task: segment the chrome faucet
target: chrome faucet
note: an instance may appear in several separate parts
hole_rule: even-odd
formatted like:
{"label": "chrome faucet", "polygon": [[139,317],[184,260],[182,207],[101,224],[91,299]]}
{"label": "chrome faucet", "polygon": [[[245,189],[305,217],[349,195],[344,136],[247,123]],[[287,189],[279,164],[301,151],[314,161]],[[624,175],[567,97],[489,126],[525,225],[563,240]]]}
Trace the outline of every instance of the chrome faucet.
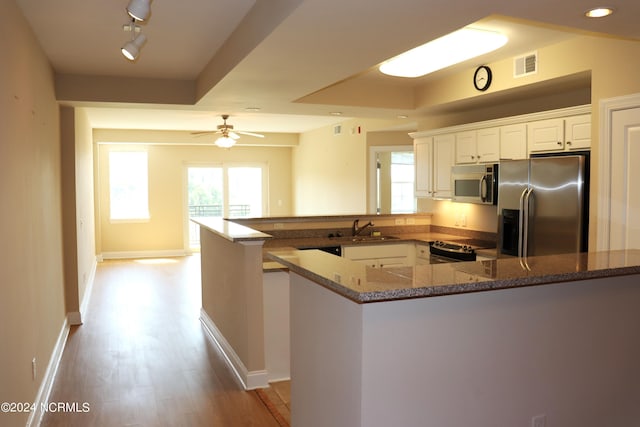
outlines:
{"label": "chrome faucet", "polygon": [[375,225],[371,222],[368,222],[368,223],[361,227],[358,226],[360,220],[356,219],[355,219],[352,226],[352,236],[354,236],[354,237],[358,235],[364,230],[369,227],[373,227]]}

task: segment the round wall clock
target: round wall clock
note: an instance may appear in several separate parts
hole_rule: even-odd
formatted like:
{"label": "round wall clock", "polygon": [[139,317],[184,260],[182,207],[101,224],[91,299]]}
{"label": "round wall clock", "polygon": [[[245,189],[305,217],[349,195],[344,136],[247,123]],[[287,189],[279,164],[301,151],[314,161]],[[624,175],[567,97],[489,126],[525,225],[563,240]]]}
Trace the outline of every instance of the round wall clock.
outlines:
{"label": "round wall clock", "polygon": [[477,68],[474,74],[473,80],[474,86],[477,90],[484,91],[488,89],[492,81],[492,74],[491,70],[488,66],[484,66],[484,65]]}

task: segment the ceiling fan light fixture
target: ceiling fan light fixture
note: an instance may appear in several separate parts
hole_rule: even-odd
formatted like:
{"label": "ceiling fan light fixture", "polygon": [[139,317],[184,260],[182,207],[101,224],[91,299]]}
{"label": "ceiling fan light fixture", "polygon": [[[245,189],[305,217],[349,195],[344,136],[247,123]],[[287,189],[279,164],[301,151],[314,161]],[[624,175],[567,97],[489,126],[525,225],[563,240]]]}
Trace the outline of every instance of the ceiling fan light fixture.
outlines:
{"label": "ceiling fan light fixture", "polygon": [[493,51],[505,45],[508,41],[508,37],[502,33],[469,27],[465,27],[401,54],[381,64],[379,69],[382,73],[393,76],[414,78],[419,77]]}
{"label": "ceiling fan light fixture", "polygon": [[149,17],[150,9],[150,0],[131,0],[126,8],[127,12],[130,16],[136,20],[141,21],[145,21]]}
{"label": "ceiling fan light fixture", "polygon": [[215,143],[218,147],[225,148],[229,148],[233,146],[236,142],[234,139],[227,136],[222,136],[216,140]]}
{"label": "ceiling fan light fixture", "polygon": [[141,48],[144,43],[145,43],[146,39],[146,35],[141,33],[132,40],[131,40],[124,45],[121,49],[122,54],[131,61],[135,61],[138,56]]}

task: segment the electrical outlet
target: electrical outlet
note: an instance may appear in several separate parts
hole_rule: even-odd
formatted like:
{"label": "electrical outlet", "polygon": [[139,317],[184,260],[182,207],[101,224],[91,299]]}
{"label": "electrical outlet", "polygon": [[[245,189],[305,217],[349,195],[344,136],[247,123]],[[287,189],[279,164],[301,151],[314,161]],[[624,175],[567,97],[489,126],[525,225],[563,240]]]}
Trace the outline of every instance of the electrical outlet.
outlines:
{"label": "electrical outlet", "polygon": [[275,228],[273,229],[282,229],[284,228],[284,224],[282,223],[274,223],[273,227]]}
{"label": "electrical outlet", "polygon": [[533,417],[531,421],[531,427],[546,427],[546,416],[545,414],[541,414]]}
{"label": "electrical outlet", "polygon": [[407,218],[406,220],[406,224],[409,225],[415,225],[415,219],[413,218]]}
{"label": "electrical outlet", "polygon": [[405,219],[403,218],[396,218],[395,221],[395,225],[405,225]]}
{"label": "electrical outlet", "polygon": [[37,377],[37,368],[36,359],[35,356],[32,360],[32,378],[34,381]]}

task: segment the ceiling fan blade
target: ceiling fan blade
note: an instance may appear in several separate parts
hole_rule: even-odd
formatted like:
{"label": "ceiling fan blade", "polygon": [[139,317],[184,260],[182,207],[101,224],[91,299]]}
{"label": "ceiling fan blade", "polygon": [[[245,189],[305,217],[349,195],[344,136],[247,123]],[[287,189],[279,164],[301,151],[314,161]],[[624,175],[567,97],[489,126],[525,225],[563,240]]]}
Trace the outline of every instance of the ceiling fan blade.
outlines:
{"label": "ceiling fan blade", "polygon": [[261,138],[264,138],[264,135],[256,133],[242,131],[238,131],[236,132],[245,135]]}
{"label": "ceiling fan blade", "polygon": [[235,132],[232,131],[228,132],[229,137],[230,137],[236,140],[240,139],[240,136]]}
{"label": "ceiling fan blade", "polygon": [[191,135],[198,136],[204,135],[208,135],[217,133],[217,131],[200,131],[196,132],[191,132]]}

